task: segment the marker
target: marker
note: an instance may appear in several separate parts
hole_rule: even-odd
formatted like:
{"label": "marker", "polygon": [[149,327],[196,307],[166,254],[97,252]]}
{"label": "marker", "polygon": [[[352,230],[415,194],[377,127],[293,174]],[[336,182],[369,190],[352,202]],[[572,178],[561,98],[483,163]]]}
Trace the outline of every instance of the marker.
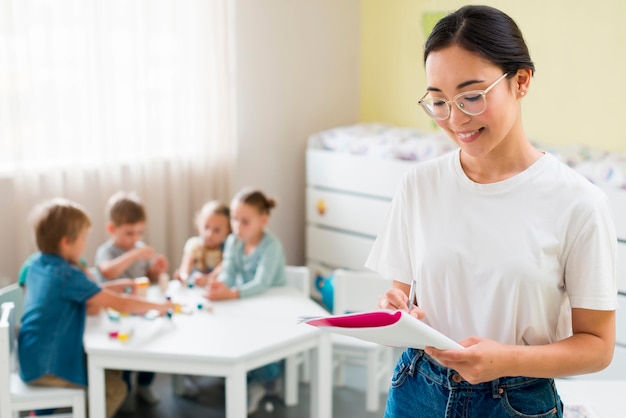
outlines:
{"label": "marker", "polygon": [[416,281],[414,278],[411,282],[411,284],[408,301],[407,302],[407,308],[409,312],[411,311],[414,305],[416,305],[415,300],[416,295],[415,293]]}

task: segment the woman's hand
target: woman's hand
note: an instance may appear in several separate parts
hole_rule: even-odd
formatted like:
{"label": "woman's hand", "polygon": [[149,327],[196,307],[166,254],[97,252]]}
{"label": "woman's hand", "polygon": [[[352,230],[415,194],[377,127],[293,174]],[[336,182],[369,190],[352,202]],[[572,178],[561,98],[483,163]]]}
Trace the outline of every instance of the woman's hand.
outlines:
{"label": "woman's hand", "polygon": [[439,361],[444,366],[453,369],[459,373],[463,379],[472,384],[487,382],[506,375],[506,367],[511,361],[507,360],[506,351],[506,346],[489,339],[477,337],[471,337],[459,342],[466,349],[460,349],[440,350],[433,347],[425,347],[425,353]]}
{"label": "woman's hand", "polygon": [[408,304],[408,294],[410,286],[400,282],[394,281],[394,286],[378,298],[378,308],[382,309],[399,310],[408,311],[410,315],[420,320],[425,317],[425,311],[414,305],[409,311]]}

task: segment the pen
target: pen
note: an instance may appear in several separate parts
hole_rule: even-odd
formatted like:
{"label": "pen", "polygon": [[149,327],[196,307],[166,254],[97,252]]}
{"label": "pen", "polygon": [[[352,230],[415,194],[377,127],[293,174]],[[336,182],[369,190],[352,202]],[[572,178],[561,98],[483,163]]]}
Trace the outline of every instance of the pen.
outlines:
{"label": "pen", "polygon": [[413,307],[415,303],[415,295],[416,297],[415,291],[416,281],[414,278],[411,282],[409,297],[407,304],[407,308],[409,313]]}

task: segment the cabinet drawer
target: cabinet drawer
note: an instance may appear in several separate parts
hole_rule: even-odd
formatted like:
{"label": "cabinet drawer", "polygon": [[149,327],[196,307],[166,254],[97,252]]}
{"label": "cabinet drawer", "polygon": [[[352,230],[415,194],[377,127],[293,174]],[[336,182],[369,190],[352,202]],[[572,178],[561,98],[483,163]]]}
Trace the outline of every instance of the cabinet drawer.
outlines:
{"label": "cabinet drawer", "polygon": [[313,226],[308,226],[306,230],[306,245],[307,262],[318,262],[325,265],[351,269],[356,270],[364,270],[364,264],[374,243],[374,239],[348,233],[321,228]]}
{"label": "cabinet drawer", "polygon": [[375,236],[381,231],[391,201],[386,200],[334,192],[320,189],[308,188],[306,196],[306,219],[309,224],[321,225],[332,228],[371,236]]}

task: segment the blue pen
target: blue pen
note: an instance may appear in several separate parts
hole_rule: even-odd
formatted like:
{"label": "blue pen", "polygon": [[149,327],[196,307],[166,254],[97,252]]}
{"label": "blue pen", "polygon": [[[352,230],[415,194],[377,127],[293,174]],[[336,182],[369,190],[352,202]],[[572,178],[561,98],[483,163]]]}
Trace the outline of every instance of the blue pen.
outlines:
{"label": "blue pen", "polygon": [[410,290],[407,304],[407,308],[409,312],[412,310],[414,304],[416,305],[415,301],[416,295],[415,293],[416,281],[414,278],[411,282]]}

